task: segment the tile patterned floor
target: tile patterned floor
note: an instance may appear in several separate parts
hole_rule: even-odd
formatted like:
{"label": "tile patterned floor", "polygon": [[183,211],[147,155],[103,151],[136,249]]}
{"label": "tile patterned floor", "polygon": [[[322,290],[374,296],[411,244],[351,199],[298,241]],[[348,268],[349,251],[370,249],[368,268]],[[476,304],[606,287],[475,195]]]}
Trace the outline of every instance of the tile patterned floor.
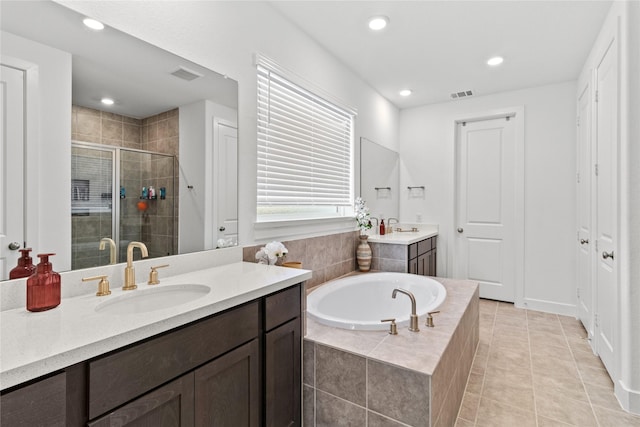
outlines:
{"label": "tile patterned floor", "polygon": [[634,416],[622,410],[613,393],[613,385],[599,358],[592,353],[585,339],[586,333],[580,322],[575,318],[516,308],[511,304],[481,299],[480,308],[480,341],[455,427],[487,426],[496,427],[545,427],[578,426],[613,427],[640,426],[640,416]]}

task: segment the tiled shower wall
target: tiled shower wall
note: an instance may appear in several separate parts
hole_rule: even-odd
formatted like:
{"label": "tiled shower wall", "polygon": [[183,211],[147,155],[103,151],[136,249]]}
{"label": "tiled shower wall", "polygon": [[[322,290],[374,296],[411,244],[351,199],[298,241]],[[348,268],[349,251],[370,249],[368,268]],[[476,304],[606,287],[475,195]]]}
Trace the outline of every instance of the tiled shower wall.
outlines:
{"label": "tiled shower wall", "polygon": [[[356,249],[359,242],[358,231],[349,232],[310,238],[286,241],[282,242],[288,251],[285,261],[302,261],[302,269],[313,270],[313,277],[306,282],[306,290],[351,272],[357,270]],[[255,255],[263,245],[243,247],[243,260],[249,262],[256,262]]]}
{"label": "tiled shower wall", "polygon": [[[121,239],[124,244],[120,249],[119,259],[124,261],[126,254],[126,243],[133,240],[142,241],[147,244],[150,256],[163,256],[177,253],[178,189],[178,170],[177,157],[179,149],[179,117],[176,109],[143,119],[138,119],[74,105],[72,111],[72,140],[128,148],[144,150],[176,156],[174,160],[163,158],[146,162],[123,162],[123,184],[127,191],[127,197],[121,205]],[[72,216],[74,243],[78,243],[77,239],[98,241],[105,236],[104,228],[94,226],[98,221],[90,216]],[[155,200],[149,201],[149,208],[142,215],[137,209],[141,187],[153,185],[158,193],[160,187],[167,187],[167,201]],[[98,259],[105,254],[91,247],[88,251],[85,244],[82,251],[73,258],[73,268],[80,268],[103,264],[104,260]],[[142,181],[132,179],[132,174]]]}

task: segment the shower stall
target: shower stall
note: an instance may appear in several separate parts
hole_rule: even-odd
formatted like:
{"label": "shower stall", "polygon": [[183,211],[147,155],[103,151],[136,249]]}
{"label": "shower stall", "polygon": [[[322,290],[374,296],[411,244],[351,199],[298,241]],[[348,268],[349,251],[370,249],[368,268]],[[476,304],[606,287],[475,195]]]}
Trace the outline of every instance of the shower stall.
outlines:
{"label": "shower stall", "polygon": [[[101,240],[107,238],[115,242],[117,263],[126,261],[127,244],[132,241],[142,242],[148,247],[149,258],[177,254],[178,198],[176,180],[176,158],[172,155],[127,148],[80,142],[72,142],[71,194],[72,230],[72,270],[110,264],[109,244],[104,245],[104,250],[99,249]],[[139,257],[139,252],[134,251],[135,256]]]}

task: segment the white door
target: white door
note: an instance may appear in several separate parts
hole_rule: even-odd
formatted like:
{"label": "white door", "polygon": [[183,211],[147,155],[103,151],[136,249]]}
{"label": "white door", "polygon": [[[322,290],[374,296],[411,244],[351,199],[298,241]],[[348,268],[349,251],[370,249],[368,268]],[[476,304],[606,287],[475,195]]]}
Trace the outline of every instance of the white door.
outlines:
{"label": "white door", "polygon": [[476,281],[480,283],[480,296],[484,298],[513,302],[515,298],[515,224],[515,128],[514,119],[501,118],[457,124],[457,216],[455,271],[457,277]]}
{"label": "white door", "polygon": [[588,80],[583,87],[578,99],[577,140],[577,223],[578,227],[577,236],[577,286],[578,316],[588,333],[589,340],[593,338],[593,321],[592,260],[594,243],[591,234],[591,206],[592,200],[591,193],[592,175],[593,171],[591,151],[591,130],[592,86]]}
{"label": "white door", "polygon": [[596,169],[596,252],[596,349],[607,369],[614,375],[614,355],[617,350],[615,336],[616,321],[617,291],[616,233],[617,227],[617,151],[618,129],[618,69],[617,44],[615,40],[606,51],[596,69],[596,156],[597,160]]}
{"label": "white door", "polygon": [[217,211],[218,225],[217,234],[219,239],[231,240],[232,242],[237,243],[238,224],[238,202],[237,195],[238,191],[237,178],[238,153],[237,146],[237,128],[219,122],[217,127],[218,137],[218,190],[217,198],[218,202]]}
{"label": "white door", "polygon": [[19,255],[18,248],[24,245],[24,202],[23,198],[24,164],[23,156],[24,146],[24,103],[25,77],[23,71],[2,65],[0,71],[0,135],[2,135],[2,150],[0,150],[0,186],[3,190],[0,199],[0,280],[8,279],[10,270],[17,265],[17,259]]}

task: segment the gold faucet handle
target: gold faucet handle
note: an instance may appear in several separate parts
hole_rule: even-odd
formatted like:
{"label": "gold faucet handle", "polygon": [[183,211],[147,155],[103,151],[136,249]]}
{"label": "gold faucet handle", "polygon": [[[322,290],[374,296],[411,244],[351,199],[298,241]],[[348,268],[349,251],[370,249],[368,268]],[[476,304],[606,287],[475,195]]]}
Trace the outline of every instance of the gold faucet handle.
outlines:
{"label": "gold faucet handle", "polygon": [[149,276],[148,285],[155,285],[160,283],[159,279],[158,278],[158,274],[157,269],[167,267],[170,265],[168,264],[164,264],[166,265],[155,266],[151,267],[151,270]]}
{"label": "gold faucet handle", "polygon": [[82,278],[83,283],[84,282],[97,280],[101,280],[98,285],[98,290],[95,296],[104,296],[112,294],[109,287],[109,282],[106,275],[102,275],[100,276],[96,276],[92,277]]}
{"label": "gold faucet handle", "polygon": [[434,324],[432,315],[435,314],[439,313],[441,311],[437,310],[439,311],[435,311],[429,312],[427,314],[426,322],[425,326],[430,327],[434,327]]}
{"label": "gold faucet handle", "polygon": [[390,325],[390,329],[388,333],[393,335],[397,335],[398,334],[397,330],[397,326],[395,322],[395,318],[391,318],[393,319],[382,319],[381,322],[391,322]]}

